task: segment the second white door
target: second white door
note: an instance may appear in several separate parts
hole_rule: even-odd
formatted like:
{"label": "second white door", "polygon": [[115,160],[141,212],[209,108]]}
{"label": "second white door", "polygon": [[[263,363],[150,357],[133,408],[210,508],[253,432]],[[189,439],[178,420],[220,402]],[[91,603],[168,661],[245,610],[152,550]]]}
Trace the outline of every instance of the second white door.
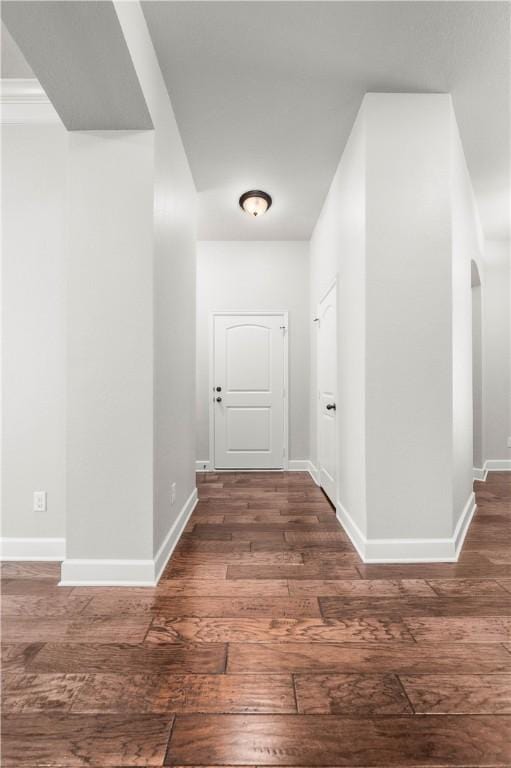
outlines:
{"label": "second white door", "polygon": [[337,381],[337,317],[336,284],[334,284],[320,303],[318,313],[319,326],[318,331],[318,365],[317,369],[318,385],[318,464],[320,484],[335,507],[337,492],[336,452],[337,436],[336,401]]}
{"label": "second white door", "polygon": [[287,319],[284,313],[275,314],[233,315],[215,315],[213,334],[213,415],[214,463],[216,469],[279,469],[285,466],[285,375],[287,335]]}

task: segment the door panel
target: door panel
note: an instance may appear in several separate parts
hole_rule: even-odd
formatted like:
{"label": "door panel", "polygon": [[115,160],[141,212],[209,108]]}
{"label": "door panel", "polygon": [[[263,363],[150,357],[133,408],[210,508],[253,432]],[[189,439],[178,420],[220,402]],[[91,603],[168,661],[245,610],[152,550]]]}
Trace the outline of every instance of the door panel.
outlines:
{"label": "door panel", "polygon": [[269,315],[218,315],[214,317],[213,381],[214,389],[214,437],[215,467],[219,469],[265,469],[282,468],[284,461],[284,432],[285,402],[284,397],[285,365],[285,317],[281,314]]}
{"label": "door panel", "polygon": [[318,466],[321,486],[335,506],[337,494],[336,490],[337,422],[335,407],[330,407],[336,405],[337,381],[337,322],[336,285],[334,285],[320,304],[318,314],[319,319],[318,334]]}

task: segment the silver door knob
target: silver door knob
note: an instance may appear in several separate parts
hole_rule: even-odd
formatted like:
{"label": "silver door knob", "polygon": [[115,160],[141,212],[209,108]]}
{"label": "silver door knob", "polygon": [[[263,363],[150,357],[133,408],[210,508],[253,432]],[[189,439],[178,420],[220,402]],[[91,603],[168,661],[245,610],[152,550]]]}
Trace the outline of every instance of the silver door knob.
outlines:
{"label": "silver door knob", "polygon": [[330,403],[326,405],[326,409],[330,411],[331,410],[336,410],[336,404],[334,403]]}
{"label": "silver door knob", "polygon": [[216,402],[220,403],[221,401],[222,403],[222,398],[220,397],[216,397]]}

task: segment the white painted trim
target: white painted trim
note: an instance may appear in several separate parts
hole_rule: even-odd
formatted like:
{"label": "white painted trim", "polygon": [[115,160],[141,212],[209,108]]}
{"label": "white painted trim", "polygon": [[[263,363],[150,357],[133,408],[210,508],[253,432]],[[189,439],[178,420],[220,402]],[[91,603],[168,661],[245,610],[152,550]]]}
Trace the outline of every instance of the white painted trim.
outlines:
{"label": "white painted trim", "polygon": [[457,562],[465,536],[476,508],[475,495],[471,493],[461,514],[452,537],[446,538],[419,538],[407,539],[403,538],[371,539],[366,537],[341,503],[337,501],[337,517],[353,544],[364,563],[386,563]]}
{"label": "white painted trim", "polygon": [[150,559],[141,560],[119,559],[74,559],[65,559],[62,565],[60,586],[127,586],[150,587],[155,586],[154,575],[154,561]]}
{"label": "white painted trim", "polygon": [[62,125],[60,118],[42,87],[36,79],[6,79],[0,79],[0,86],[1,124],[57,123]]}
{"label": "white painted trim", "polygon": [[484,467],[486,471],[511,471],[511,459],[487,459],[485,463]]}
{"label": "white painted trim", "polygon": [[[210,467],[212,471],[217,471],[215,465],[214,403],[213,393],[215,388],[214,375],[214,340],[215,318],[219,317],[260,315],[265,316],[282,316],[286,329],[284,336],[284,430],[283,442],[284,452],[283,470],[287,471],[289,464],[289,314],[287,310],[277,311],[262,311],[258,310],[250,311],[214,311],[210,313],[209,324],[209,342],[208,346],[209,366],[209,386],[208,390],[209,402],[209,433]],[[273,470],[257,469],[256,471],[275,471]],[[233,468],[226,471],[235,471]]]}
{"label": "white painted trim", "polygon": [[468,499],[456,526],[453,536],[455,551],[456,562],[457,561],[462,548],[463,543],[471,522],[477,508],[475,493],[472,491]]}
{"label": "white painted trim", "polygon": [[173,552],[192,513],[198,502],[198,497],[197,488],[194,488],[192,492],[182,508],[176,520],[167,534],[155,557],[154,562],[155,584],[157,584],[165,567]]}
{"label": "white painted trim", "polygon": [[336,517],[347,534],[362,560],[362,561],[366,562],[366,549],[367,541],[364,535],[356,523],[339,500],[337,500],[336,509]]}
{"label": "white painted trim", "polygon": [[182,508],[176,520],[167,534],[154,559],[131,560],[127,559],[66,559],[62,564],[60,586],[124,586],[153,587],[157,585],[161,575],[198,501],[196,487],[192,492]]}
{"label": "white painted trim", "polygon": [[0,560],[5,561],[9,560],[20,561],[61,561],[65,559],[66,547],[66,540],[63,538],[25,538],[3,537],[0,540]]}
{"label": "white painted trim", "polygon": [[290,459],[289,462],[288,471],[304,471],[308,472],[314,481],[317,485],[319,484],[318,471],[314,464],[308,459],[297,460],[295,459]]}
{"label": "white painted trim", "polygon": [[219,469],[217,470],[213,469],[209,460],[196,461],[196,472],[214,472],[218,473],[241,472],[257,472],[266,471],[264,472],[303,471],[308,472],[316,484],[318,486],[318,471],[314,464],[310,460],[306,459],[296,460],[298,459],[290,459],[288,463],[288,470],[275,469],[263,470],[257,469],[253,470],[249,469]]}
{"label": "white painted trim", "polygon": [[309,472],[310,462],[308,459],[290,459],[288,463],[288,471],[302,471]]}
{"label": "white painted trim", "polygon": [[511,459],[489,459],[484,462],[483,468],[473,468],[473,480],[486,481],[487,479],[488,472],[497,471],[511,472]]}

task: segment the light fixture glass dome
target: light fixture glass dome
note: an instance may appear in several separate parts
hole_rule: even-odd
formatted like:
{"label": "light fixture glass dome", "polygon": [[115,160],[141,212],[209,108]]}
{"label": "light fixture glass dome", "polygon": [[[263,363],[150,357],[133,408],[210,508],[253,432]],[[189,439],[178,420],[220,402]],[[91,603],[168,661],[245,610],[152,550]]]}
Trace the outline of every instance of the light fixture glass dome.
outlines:
{"label": "light fixture glass dome", "polygon": [[251,190],[240,196],[239,203],[240,207],[252,217],[256,217],[262,215],[269,209],[272,204],[272,200],[269,194],[260,190]]}

